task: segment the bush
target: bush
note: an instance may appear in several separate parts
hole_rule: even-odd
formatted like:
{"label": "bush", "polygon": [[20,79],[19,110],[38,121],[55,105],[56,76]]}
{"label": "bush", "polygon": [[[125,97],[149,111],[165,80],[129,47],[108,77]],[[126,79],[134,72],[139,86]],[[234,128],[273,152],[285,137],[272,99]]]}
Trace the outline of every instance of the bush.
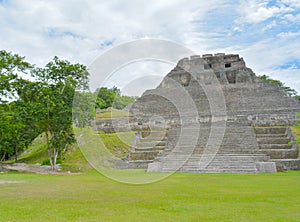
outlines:
{"label": "bush", "polygon": [[[50,159],[45,159],[42,163],[41,165],[50,165]],[[56,164],[61,164],[62,162],[60,158],[58,158]]]}

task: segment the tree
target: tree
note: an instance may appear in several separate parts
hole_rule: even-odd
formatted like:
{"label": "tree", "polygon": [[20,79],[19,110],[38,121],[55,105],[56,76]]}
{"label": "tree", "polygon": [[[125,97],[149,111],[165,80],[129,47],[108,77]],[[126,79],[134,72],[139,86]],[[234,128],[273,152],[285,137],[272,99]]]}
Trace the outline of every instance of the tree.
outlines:
{"label": "tree", "polygon": [[110,107],[112,107],[114,101],[116,96],[118,95],[119,91],[116,87],[109,89],[105,87],[101,87],[98,91],[98,96],[96,102],[96,108],[104,109]]}
{"label": "tree", "polygon": [[[85,66],[80,64],[72,64],[68,61],[59,59],[57,56],[43,68],[37,68],[24,61],[24,57],[2,50],[0,53],[0,141],[0,158],[8,158],[15,154],[16,161],[19,152],[26,148],[40,133],[45,132],[47,139],[48,151],[51,165],[54,170],[58,155],[64,153],[68,144],[74,142],[74,135],[72,131],[72,106],[75,89],[87,89],[88,81],[88,73]],[[23,79],[18,75],[19,73],[30,74],[36,79],[33,82]],[[7,99],[14,99],[8,103]]]}
{"label": "tree", "polygon": [[103,87],[98,90],[98,96],[96,102],[96,108],[104,109],[109,107],[113,107],[117,109],[122,109],[129,104],[134,102],[136,99],[136,97],[124,96],[121,95],[121,91],[117,87],[113,87],[109,89],[105,87]]}
{"label": "tree", "polygon": [[73,123],[75,123],[75,126],[80,127],[91,126],[92,120],[94,120],[95,116],[95,106],[92,105],[94,104],[96,99],[96,95],[95,94],[90,92],[79,91],[77,92],[76,92],[74,96],[73,109],[72,118],[73,116]]}
{"label": "tree", "polygon": [[[37,135],[33,135],[28,123],[29,119],[27,119],[27,114],[23,104],[20,104],[20,101],[16,101],[6,105],[6,110],[4,109],[1,110],[0,127],[1,128],[0,133],[1,137],[0,146],[2,151],[1,155],[8,157],[14,156],[16,163],[18,159],[18,152],[22,151],[28,147],[30,143]],[[1,107],[4,108],[4,106]]]}
{"label": "tree", "polygon": [[86,90],[88,86],[88,73],[85,66],[80,64],[72,64],[68,61],[59,59],[58,57],[54,57],[53,61],[49,62],[44,68],[38,68],[33,71],[33,75],[40,83],[42,87],[40,89],[38,95],[40,108],[37,114],[39,121],[39,126],[46,135],[49,157],[52,169],[55,170],[57,160],[58,156],[63,154],[66,150],[67,145],[75,140],[72,130],[72,104],[75,91],[76,88]]}
{"label": "tree", "polygon": [[122,109],[128,105],[136,101],[136,97],[128,96],[123,96],[117,95],[115,98],[113,105],[114,108],[118,109]]}
{"label": "tree", "polygon": [[24,57],[22,57],[16,54],[13,54],[4,50],[1,50],[0,53],[0,103],[2,102],[6,102],[7,97],[8,98],[15,98],[15,87],[18,82],[19,78],[18,73],[28,74],[33,67],[32,65],[25,61],[24,62]]}
{"label": "tree", "polygon": [[18,99],[18,89],[21,85],[20,83],[22,79],[18,75],[19,73],[28,74],[33,67],[28,62],[24,61],[24,57],[1,50],[0,53],[0,139],[0,160],[10,157],[14,154],[15,158],[17,162],[18,152],[27,147],[29,143],[29,133],[30,131],[27,126],[27,117],[25,113],[24,104],[21,104],[15,101],[10,103],[8,103],[7,99]]}

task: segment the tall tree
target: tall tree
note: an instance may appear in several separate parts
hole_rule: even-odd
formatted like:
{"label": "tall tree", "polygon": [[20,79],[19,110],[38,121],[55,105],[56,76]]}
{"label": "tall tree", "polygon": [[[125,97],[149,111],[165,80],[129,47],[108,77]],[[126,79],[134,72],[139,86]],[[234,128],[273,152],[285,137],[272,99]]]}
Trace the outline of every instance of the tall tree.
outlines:
{"label": "tall tree", "polygon": [[21,85],[20,83],[22,79],[19,76],[19,74],[28,74],[31,70],[34,67],[24,60],[24,58],[16,54],[13,54],[2,49],[0,52],[0,155],[0,159],[7,158],[14,154],[15,155],[15,159],[17,162],[18,151],[20,151],[27,147],[29,143],[29,132],[26,121],[27,121],[27,117],[25,111],[24,104],[21,105],[20,103],[15,101],[8,104],[8,99],[13,99],[15,100],[19,98],[18,91]]}
{"label": "tall tree", "polygon": [[38,114],[39,118],[40,128],[45,132],[47,140],[48,150],[50,162],[52,169],[55,169],[58,156],[63,153],[66,149],[67,144],[74,141],[74,136],[72,130],[72,103],[75,91],[75,89],[87,89],[88,85],[88,73],[85,66],[80,64],[72,64],[68,61],[59,59],[58,57],[54,57],[53,61],[49,62],[44,68],[38,68],[33,71],[33,76],[44,85],[39,92],[39,100],[42,105]]}

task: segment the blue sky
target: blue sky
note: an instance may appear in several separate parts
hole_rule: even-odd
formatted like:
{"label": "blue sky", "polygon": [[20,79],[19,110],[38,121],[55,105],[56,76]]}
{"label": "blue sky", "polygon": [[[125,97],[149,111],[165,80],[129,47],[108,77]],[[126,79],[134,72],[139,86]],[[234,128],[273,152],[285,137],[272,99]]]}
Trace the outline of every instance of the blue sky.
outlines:
{"label": "blue sky", "polygon": [[[300,92],[300,0],[242,0],[180,1],[163,1],[159,0],[149,1],[130,1],[66,0],[41,1],[29,0],[0,0],[0,48],[24,55],[31,62],[38,65],[43,65],[56,55],[74,62],[79,62],[88,65],[98,56],[109,49],[119,44],[138,39],[149,38],[159,38],[173,41],[186,46],[199,54],[220,52],[240,54],[257,75],[265,74],[278,79]],[[139,71],[151,73],[151,67],[144,64]],[[168,67],[162,65],[161,73],[155,68],[156,74],[165,75]]]}

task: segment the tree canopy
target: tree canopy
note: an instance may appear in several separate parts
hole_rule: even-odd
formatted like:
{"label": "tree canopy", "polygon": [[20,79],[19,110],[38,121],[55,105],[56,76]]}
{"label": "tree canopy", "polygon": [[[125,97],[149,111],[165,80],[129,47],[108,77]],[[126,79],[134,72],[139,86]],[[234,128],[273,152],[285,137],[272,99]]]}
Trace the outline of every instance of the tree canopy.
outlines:
{"label": "tree canopy", "polygon": [[[130,103],[134,102],[135,98],[127,96],[122,96],[120,91],[117,87],[109,88],[100,88],[98,93],[87,92],[89,74],[86,66],[77,63],[73,64],[66,60],[61,60],[56,56],[48,63],[43,67],[37,67],[26,61],[24,57],[2,50],[0,53],[0,154],[0,160],[10,158],[14,156],[16,162],[19,153],[26,149],[37,136],[42,133],[46,135],[49,158],[51,166],[55,168],[58,157],[62,155],[66,151],[67,145],[75,141],[72,125],[73,121],[80,127],[89,125],[91,120],[95,117],[95,108],[102,108],[115,107],[121,109]],[[75,107],[73,111],[73,101],[75,95],[77,100],[82,102],[81,107]],[[29,75],[35,79],[30,81],[23,78],[24,75]],[[90,107],[92,105],[96,98],[96,103],[95,107]],[[75,90],[79,90],[76,94]]]}
{"label": "tree canopy", "polygon": [[[24,60],[24,57],[4,51],[0,51],[0,78],[1,82],[0,87],[0,111],[1,115],[0,120],[0,134],[1,138],[0,145],[0,155],[8,158],[13,155],[17,158],[18,152],[24,150],[32,141],[36,136],[43,132],[46,134],[47,139],[48,151],[51,165],[55,167],[58,155],[66,149],[66,145],[75,141],[72,130],[72,104],[75,91],[76,88],[87,89],[88,77],[86,66],[79,64],[72,64],[68,61],[62,60],[55,56],[46,66],[42,68],[33,66]],[[29,74],[34,77],[34,81],[24,80],[20,74]],[[8,99],[14,100],[8,103]]]}
{"label": "tree canopy", "polygon": [[98,91],[98,94],[96,102],[96,108],[104,109],[109,107],[113,107],[117,109],[122,109],[128,105],[132,103],[136,100],[136,97],[121,95],[121,90],[116,87],[109,88],[105,87],[101,87]]}

